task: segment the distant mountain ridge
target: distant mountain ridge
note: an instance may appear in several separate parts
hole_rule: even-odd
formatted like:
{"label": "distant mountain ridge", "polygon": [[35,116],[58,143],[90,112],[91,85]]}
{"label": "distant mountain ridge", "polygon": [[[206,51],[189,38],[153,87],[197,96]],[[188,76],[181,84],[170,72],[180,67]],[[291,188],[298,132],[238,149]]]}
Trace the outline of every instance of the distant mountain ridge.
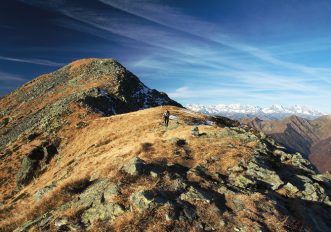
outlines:
{"label": "distant mountain ridge", "polygon": [[280,120],[292,115],[295,115],[307,119],[314,119],[319,117],[323,115],[323,113],[305,106],[296,105],[287,107],[280,105],[271,105],[273,106],[263,108],[258,106],[245,105],[237,104],[233,104],[225,105],[227,104],[210,105],[190,104],[185,106],[192,111],[212,115],[219,115],[231,118],[232,119],[239,120],[243,118],[254,118],[256,117],[262,120]]}
{"label": "distant mountain ridge", "polygon": [[322,116],[313,120],[309,120],[296,116],[291,116],[280,120],[262,120],[258,118],[247,118],[240,120],[241,124],[245,124],[270,136],[276,141],[291,150],[291,152],[300,152],[304,157],[308,159],[322,172],[331,171],[331,116]]}

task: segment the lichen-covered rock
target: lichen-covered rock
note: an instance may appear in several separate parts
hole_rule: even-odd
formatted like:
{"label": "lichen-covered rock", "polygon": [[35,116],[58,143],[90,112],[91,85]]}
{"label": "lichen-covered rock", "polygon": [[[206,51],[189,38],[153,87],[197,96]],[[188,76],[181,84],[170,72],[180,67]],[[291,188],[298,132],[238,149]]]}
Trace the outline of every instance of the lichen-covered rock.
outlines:
{"label": "lichen-covered rock", "polygon": [[54,225],[59,228],[64,226],[68,224],[68,219],[66,218],[59,218],[55,220]]}
{"label": "lichen-covered rock", "polygon": [[146,209],[150,207],[150,206],[153,202],[153,195],[149,192],[141,191],[133,193],[130,197],[130,201],[132,202],[132,205],[140,211]]}
{"label": "lichen-covered rock", "polygon": [[158,177],[158,174],[156,172],[152,171],[150,171],[150,173],[151,177],[156,178]]}
{"label": "lichen-covered rock", "polygon": [[313,201],[318,201],[323,202],[331,206],[331,202],[328,196],[327,195],[325,190],[319,183],[315,182],[311,179],[305,176],[300,175],[296,175],[297,179],[301,181],[300,185],[302,186],[303,184],[303,190],[299,192],[302,197],[302,199]]}
{"label": "lichen-covered rock", "polygon": [[36,159],[32,159],[28,156],[25,156],[22,161],[21,168],[18,173],[16,183],[17,187],[30,183],[33,178],[38,170],[38,161],[40,161]]}
{"label": "lichen-covered rock", "polygon": [[17,188],[19,188],[30,183],[34,177],[38,176],[45,169],[47,165],[53,157],[58,152],[55,146],[47,142],[37,147],[32,150],[23,158],[20,170],[17,174],[16,178],[16,182]]}
{"label": "lichen-covered rock", "polygon": [[293,159],[292,158],[292,155],[290,154],[288,154],[282,150],[277,149],[273,151],[273,154],[280,157],[280,160],[283,162],[289,160]]}
{"label": "lichen-covered rock", "polygon": [[287,184],[283,186],[284,188],[292,194],[295,194],[299,192],[299,189],[295,186],[289,182]]}
{"label": "lichen-covered rock", "polygon": [[241,164],[235,166],[229,169],[228,170],[229,174],[229,179],[232,183],[234,185],[241,188],[247,188],[257,186],[258,182],[263,183],[265,187],[269,186],[273,190],[277,189],[284,184],[277,172],[271,169],[268,164],[269,161],[262,155],[257,155],[251,159],[248,163],[246,167]]}
{"label": "lichen-covered rock", "polygon": [[271,189],[274,190],[278,189],[280,186],[284,184],[284,183],[280,178],[279,176],[275,171],[271,170],[264,166],[256,162],[259,162],[255,160],[252,160],[252,161],[248,163],[247,168],[246,174],[257,180],[261,181],[268,185],[271,185]]}
{"label": "lichen-covered rock", "polygon": [[184,193],[181,194],[179,198],[188,202],[196,201],[202,201],[208,203],[210,203],[212,196],[205,191],[198,189],[192,186],[190,186],[188,190]]}
{"label": "lichen-covered rock", "polygon": [[77,205],[88,207],[92,204],[100,203],[102,202],[106,199],[108,199],[115,195],[119,194],[118,187],[118,185],[109,181],[108,179],[100,179],[102,180],[98,180],[87,188],[86,190],[79,195],[79,200],[77,203]]}
{"label": "lichen-covered rock", "polygon": [[292,157],[291,159],[292,165],[297,167],[305,171],[310,173],[311,174],[315,174],[316,170],[307,159],[303,158],[301,154],[299,153],[295,153]]}
{"label": "lichen-covered rock", "polygon": [[146,209],[151,208],[156,205],[159,204],[164,204],[168,201],[162,197],[157,195],[151,191],[137,191],[139,192],[135,192],[130,196],[130,200],[134,208],[138,210],[138,211],[142,211]]}
{"label": "lichen-covered rock", "polygon": [[247,189],[252,187],[256,185],[256,181],[255,181],[248,176],[246,176],[241,174],[239,175],[230,175],[229,179],[233,185],[240,188]]}
{"label": "lichen-covered rock", "polygon": [[[237,127],[233,127],[229,128],[230,127],[225,127],[217,133],[213,134],[214,137],[221,138],[230,137],[234,139],[238,139],[238,140],[247,142],[251,141],[255,141],[258,140],[258,137],[252,133],[246,131],[242,128]],[[211,136],[211,134],[208,135]]]}
{"label": "lichen-covered rock", "polygon": [[111,199],[111,198],[120,194],[120,188],[119,190],[120,183],[110,183],[106,188],[104,192],[104,198],[107,200]]}
{"label": "lichen-covered rock", "polygon": [[43,215],[32,220],[30,220],[26,222],[14,230],[13,232],[25,232],[29,231],[32,226],[39,224],[44,224],[48,223],[51,219],[52,215],[51,212],[47,212],[49,213],[43,214]]}
{"label": "lichen-covered rock", "polygon": [[35,192],[35,194],[33,196],[34,200],[37,201],[38,201],[45,195],[57,186],[55,184],[51,184],[49,185],[48,185],[42,188]]}
{"label": "lichen-covered rock", "polygon": [[145,170],[145,162],[141,159],[138,157],[134,157],[128,161],[122,168],[123,171],[131,175],[136,175],[143,174]]}
{"label": "lichen-covered rock", "polygon": [[115,203],[106,203],[104,204],[100,202],[97,203],[93,204],[93,206],[85,211],[82,215],[82,222],[85,224],[90,224],[97,220],[112,220],[116,218],[118,216],[126,212],[123,206],[119,204]]}

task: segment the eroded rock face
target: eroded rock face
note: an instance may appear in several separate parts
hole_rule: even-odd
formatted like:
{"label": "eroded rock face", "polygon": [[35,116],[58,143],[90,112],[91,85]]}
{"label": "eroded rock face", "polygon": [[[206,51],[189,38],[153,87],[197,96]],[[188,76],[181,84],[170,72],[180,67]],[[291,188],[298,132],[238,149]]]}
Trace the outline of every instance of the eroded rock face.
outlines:
{"label": "eroded rock face", "polygon": [[133,193],[130,197],[130,201],[132,202],[132,206],[138,210],[138,211],[142,211],[147,209],[150,208],[155,207],[155,205],[160,204],[164,204],[168,201],[167,200],[156,194],[151,191],[141,191]]}
{"label": "eroded rock face", "polygon": [[190,186],[188,190],[180,195],[180,199],[189,202],[196,201],[203,201],[207,203],[210,203],[210,201],[212,198],[208,192],[198,189],[192,186]]}
{"label": "eroded rock face", "polygon": [[44,158],[44,154],[42,149],[40,148],[36,148],[30,153],[25,157],[23,158],[21,168],[18,174],[17,175],[17,186],[21,186],[30,183],[33,178],[36,174],[39,165],[39,161],[40,161]]}
{"label": "eroded rock face", "polygon": [[300,152],[303,156],[303,157],[308,159],[317,167],[320,172],[324,172],[331,170],[330,157],[330,151],[331,131],[330,129],[331,121],[329,116],[324,116],[311,120],[298,117],[293,115],[282,120],[260,120],[256,118],[254,119],[246,119],[242,120],[242,123],[246,124],[273,137],[277,142],[285,146],[293,152]]}
{"label": "eroded rock face", "polygon": [[125,213],[125,209],[119,204],[112,204],[114,203],[105,204],[97,203],[92,207],[88,209],[83,213],[82,217],[82,221],[84,224],[88,224],[92,223],[97,220],[112,220],[114,219],[118,216],[124,213]]}
{"label": "eroded rock face", "polygon": [[250,176],[259,181],[261,181],[267,184],[271,185],[271,189],[273,190],[277,190],[280,186],[284,184],[283,182],[277,174],[276,171],[271,170],[266,167],[264,167],[261,165],[261,161],[260,164],[257,157],[256,156],[255,160],[250,161],[247,167],[247,169],[246,173]]}
{"label": "eroded rock face", "polygon": [[39,146],[35,148],[28,154],[24,157],[22,161],[21,168],[18,173],[17,176],[17,188],[26,185],[30,183],[34,177],[38,176],[45,169],[47,165],[53,157],[54,156],[58,153],[57,148],[52,144],[46,143],[45,145]]}
{"label": "eroded rock face", "polygon": [[67,203],[62,208],[63,211],[69,207],[79,207],[83,209],[81,215],[81,221],[85,226],[89,226],[91,224],[95,221],[100,220],[114,220],[118,216],[126,212],[126,210],[123,205],[115,202],[113,198],[119,194],[119,189],[120,183],[113,183],[106,179],[102,179],[100,180],[96,180],[85,190],[79,195],[78,199]]}

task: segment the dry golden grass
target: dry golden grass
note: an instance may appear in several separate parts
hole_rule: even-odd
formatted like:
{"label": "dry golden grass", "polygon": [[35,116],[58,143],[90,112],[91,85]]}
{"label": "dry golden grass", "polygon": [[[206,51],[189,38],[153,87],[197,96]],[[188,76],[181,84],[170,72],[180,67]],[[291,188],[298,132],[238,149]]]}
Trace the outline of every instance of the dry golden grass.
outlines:
{"label": "dry golden grass", "polygon": [[[204,120],[205,116],[197,114],[192,114],[176,107],[166,107],[172,114],[177,116],[180,120],[170,120],[170,125],[166,129],[162,124],[162,114],[165,108],[159,107],[131,113],[102,118],[97,118],[97,115],[81,116],[88,114],[85,110],[77,105],[70,105],[73,113],[66,119],[69,123],[59,133],[62,145],[58,155],[50,163],[46,172],[35,181],[24,188],[18,194],[25,192],[28,197],[20,201],[10,210],[11,214],[1,220],[0,228],[13,228],[25,221],[47,212],[50,208],[55,208],[75,197],[75,190],[72,186],[79,186],[82,179],[86,181],[89,176],[97,178],[108,177],[114,182],[121,181],[121,197],[112,199],[128,208],[129,204],[128,199],[132,192],[142,190],[150,190],[157,188],[158,180],[149,176],[131,177],[121,172],[120,168],[134,156],[138,156],[146,162],[160,165],[169,164],[178,164],[191,169],[198,164],[207,164],[209,173],[220,173],[226,175],[228,169],[240,163],[248,162],[253,155],[252,150],[256,144],[252,143],[243,144],[243,142],[231,138],[195,137],[191,135],[192,126],[185,124],[183,120]],[[188,230],[189,226],[178,221],[175,225],[170,225],[164,219],[164,213],[171,209],[161,207],[152,212],[155,217],[150,222],[150,214],[137,216],[133,213],[126,213],[118,218],[112,225],[104,222],[97,222],[92,226],[95,230],[114,231],[140,231],[164,231],[176,227]],[[36,203],[31,197],[38,190],[55,181],[59,185],[40,201]],[[209,126],[199,126],[200,132],[208,134],[223,130],[219,127]],[[237,219],[241,221],[244,217],[248,224],[253,222],[258,214],[249,215],[238,213]],[[203,215],[207,221],[213,222],[219,215],[215,213],[210,213],[206,211]],[[15,173],[19,166],[21,158],[14,156],[10,159],[17,159],[15,165],[10,173]],[[80,209],[72,209],[64,213],[69,217],[75,217]],[[184,139],[187,144],[178,146],[174,142],[174,138]],[[75,125],[82,121],[86,122],[87,126],[78,130]],[[171,188],[171,180],[165,179],[161,180]],[[251,207],[252,211],[257,209],[247,203],[247,207]],[[27,144],[24,148],[25,152],[31,144]],[[202,205],[202,209],[213,206]],[[199,178],[191,181],[200,182]],[[28,205],[31,210],[26,210]],[[227,146],[232,143],[232,147]],[[69,178],[64,174],[68,174]]]}
{"label": "dry golden grass", "polygon": [[79,193],[85,189],[88,186],[90,177],[86,176],[84,177],[73,177],[63,182],[45,196],[40,200],[36,202],[32,201],[23,202],[13,211],[9,211],[10,217],[4,219],[0,221],[0,229],[7,231],[15,228],[23,223],[27,221],[35,218],[44,214],[52,209],[54,209],[73,199],[77,193]]}
{"label": "dry golden grass", "polygon": [[87,59],[81,59],[73,62],[69,64],[70,68],[70,71],[73,71],[78,68],[84,65],[86,65],[92,62],[93,60],[93,58],[89,58]]}
{"label": "dry golden grass", "polygon": [[[277,231],[283,232],[287,231],[284,226],[284,222],[280,221],[281,216],[276,209],[274,204],[263,195],[259,193],[255,193],[251,195],[236,194],[232,195],[233,194],[226,194],[226,204],[235,214],[232,220],[239,221],[250,228],[248,231],[255,231],[253,226],[263,225],[267,229],[271,231]],[[238,209],[234,201],[241,202],[243,209]]]}

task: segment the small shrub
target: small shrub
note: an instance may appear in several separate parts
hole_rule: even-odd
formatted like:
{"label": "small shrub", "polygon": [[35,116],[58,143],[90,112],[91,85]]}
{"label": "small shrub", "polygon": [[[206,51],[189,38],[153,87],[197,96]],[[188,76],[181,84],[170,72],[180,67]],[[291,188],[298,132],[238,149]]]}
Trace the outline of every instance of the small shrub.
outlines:
{"label": "small shrub", "polygon": [[96,147],[100,147],[110,143],[111,141],[111,139],[105,139],[100,141],[94,146]]}
{"label": "small shrub", "polygon": [[152,143],[146,142],[147,143],[142,143],[141,146],[141,150],[144,152],[149,152],[153,150],[154,150],[153,145]]}
{"label": "small shrub", "polygon": [[179,139],[176,141],[176,145],[181,147],[182,146],[186,145],[186,140],[184,139]]}

